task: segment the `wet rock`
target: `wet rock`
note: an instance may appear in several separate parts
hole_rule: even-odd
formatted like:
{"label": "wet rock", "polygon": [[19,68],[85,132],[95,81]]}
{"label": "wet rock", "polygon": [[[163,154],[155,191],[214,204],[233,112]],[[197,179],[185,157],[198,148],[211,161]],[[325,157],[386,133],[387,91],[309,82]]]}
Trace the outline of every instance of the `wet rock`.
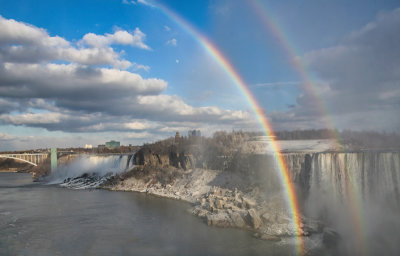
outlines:
{"label": "wet rock", "polygon": [[246,217],[246,219],[249,225],[255,229],[257,229],[261,226],[262,222],[258,214],[255,209],[250,209],[247,214]]}
{"label": "wet rock", "polygon": [[246,224],[244,220],[241,215],[237,212],[232,212],[230,216],[230,217],[232,220],[232,222],[235,227],[242,228],[246,226]]}
{"label": "wet rock", "polygon": [[225,214],[207,214],[206,218],[208,226],[223,227],[229,227],[231,226],[231,222],[229,217]]}
{"label": "wet rock", "polygon": [[201,218],[206,218],[207,214],[209,213],[206,209],[200,208],[195,208],[192,213],[197,216]]}

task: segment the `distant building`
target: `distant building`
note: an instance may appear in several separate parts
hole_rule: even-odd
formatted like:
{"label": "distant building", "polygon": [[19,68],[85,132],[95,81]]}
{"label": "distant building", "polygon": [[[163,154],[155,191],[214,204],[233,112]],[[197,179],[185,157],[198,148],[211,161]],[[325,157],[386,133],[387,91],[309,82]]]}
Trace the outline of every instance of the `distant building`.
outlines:
{"label": "distant building", "polygon": [[105,143],[105,147],[109,149],[113,149],[118,148],[120,147],[120,143],[121,142],[112,140],[110,141]]}
{"label": "distant building", "polygon": [[85,149],[91,149],[94,147],[90,144],[85,144]]}
{"label": "distant building", "polygon": [[101,145],[98,145],[98,149],[104,149],[107,147],[103,144],[99,144]]}
{"label": "distant building", "polygon": [[179,144],[181,138],[179,133],[177,130],[175,137],[175,144]]}
{"label": "distant building", "polygon": [[201,137],[201,133],[200,130],[189,130],[188,132],[188,136],[189,138],[192,137]]}

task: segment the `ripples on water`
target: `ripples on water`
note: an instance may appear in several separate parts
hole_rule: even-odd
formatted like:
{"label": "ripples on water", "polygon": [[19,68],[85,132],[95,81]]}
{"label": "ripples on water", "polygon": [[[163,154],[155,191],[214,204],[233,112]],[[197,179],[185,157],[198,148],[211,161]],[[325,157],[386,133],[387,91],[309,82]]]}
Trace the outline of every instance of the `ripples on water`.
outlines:
{"label": "ripples on water", "polygon": [[273,243],[252,238],[248,232],[235,229],[225,229],[208,227],[199,219],[186,212],[189,205],[182,202],[154,197],[142,194],[129,192],[113,192],[102,190],[73,190],[60,187],[56,185],[48,185],[33,183],[29,174],[8,173],[0,173],[0,255],[183,255],[293,255],[293,244]]}

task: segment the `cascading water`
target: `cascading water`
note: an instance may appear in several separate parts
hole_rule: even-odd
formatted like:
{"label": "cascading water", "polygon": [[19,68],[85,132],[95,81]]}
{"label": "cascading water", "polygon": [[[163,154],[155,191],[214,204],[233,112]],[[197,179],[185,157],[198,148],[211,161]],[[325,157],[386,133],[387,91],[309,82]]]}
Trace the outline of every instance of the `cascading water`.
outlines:
{"label": "cascading water", "polygon": [[303,211],[306,216],[322,220],[329,226],[335,229],[340,235],[341,239],[338,253],[350,255],[375,255],[384,251],[386,255],[398,255],[400,248],[397,239],[400,232],[400,152],[353,152],[351,153],[324,153],[302,154],[287,154],[285,158],[291,172],[292,178],[297,185],[302,204]]}
{"label": "cascading water", "polygon": [[106,182],[109,178],[117,174],[130,170],[134,164],[134,155],[84,155],[78,157],[68,164],[59,166],[56,172],[51,174],[48,178],[50,184],[59,184],[62,186],[68,187],[76,189],[95,188]]}

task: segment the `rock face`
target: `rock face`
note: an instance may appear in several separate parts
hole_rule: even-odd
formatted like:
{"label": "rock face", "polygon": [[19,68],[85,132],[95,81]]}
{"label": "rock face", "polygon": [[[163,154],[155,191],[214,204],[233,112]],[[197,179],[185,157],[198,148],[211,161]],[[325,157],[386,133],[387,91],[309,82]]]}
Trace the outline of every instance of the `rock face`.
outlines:
{"label": "rock face", "polygon": [[[193,203],[192,214],[201,218],[209,225],[220,227],[243,228],[258,232],[260,239],[273,240],[279,240],[278,238],[296,235],[296,230],[293,229],[292,222],[290,215],[287,211],[283,194],[276,193],[275,186],[271,187],[269,183],[262,184],[261,179],[256,179],[242,172],[200,169],[189,169],[185,171],[181,171],[166,182],[161,179],[168,168],[161,168],[157,171],[149,172],[139,170],[135,171],[142,175],[129,175],[109,184],[108,189],[143,192],[159,196],[183,200]],[[135,162],[147,168],[171,167],[170,163],[181,166],[181,159],[190,159],[190,157],[181,158],[175,153],[161,156],[148,151],[142,151],[137,154]],[[321,231],[317,226],[309,225],[305,219],[302,223],[301,235],[307,235]],[[267,170],[267,175],[263,179],[272,179]]]}
{"label": "rock face", "polygon": [[192,155],[188,155],[183,152],[179,153],[172,149],[168,152],[161,153],[157,153],[148,148],[141,148],[135,155],[135,160],[134,158],[135,165],[147,166],[151,166],[155,168],[160,167],[166,167],[171,166],[177,168],[181,168],[185,170],[189,170],[195,166],[195,160]]}
{"label": "rock face", "polygon": [[251,227],[255,229],[257,229],[261,226],[262,222],[258,214],[255,209],[251,209],[247,211],[246,219]]}
{"label": "rock face", "polygon": [[[205,219],[208,225],[223,227],[250,228],[259,228],[261,222],[259,218],[255,220],[255,226],[251,220],[247,220],[246,216],[248,213],[247,207],[254,207],[255,203],[249,199],[245,198],[241,193],[227,189],[223,189],[216,187],[214,187],[211,192],[204,195],[201,199],[199,204],[195,206],[192,212],[195,215]],[[253,217],[254,215],[255,210],[251,209]],[[242,203],[245,201],[251,202],[250,204]]]}

